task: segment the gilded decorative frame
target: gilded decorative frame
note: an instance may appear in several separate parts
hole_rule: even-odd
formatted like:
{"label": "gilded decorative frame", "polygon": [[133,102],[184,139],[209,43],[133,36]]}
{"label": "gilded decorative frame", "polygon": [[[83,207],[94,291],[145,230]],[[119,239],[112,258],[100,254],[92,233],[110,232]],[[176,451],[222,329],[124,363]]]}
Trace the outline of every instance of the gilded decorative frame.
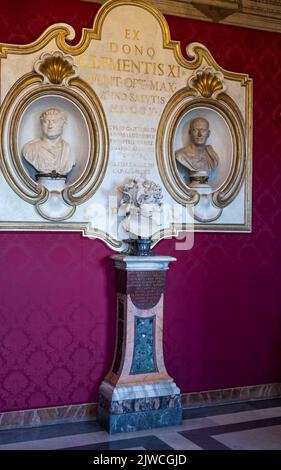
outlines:
{"label": "gilded decorative frame", "polygon": [[[219,225],[222,229],[232,231],[251,231],[251,149],[252,137],[251,133],[252,111],[252,82],[246,77],[242,84],[247,88],[246,99],[245,120],[236,102],[226,92],[226,88],[221,68],[207,57],[209,63],[212,67],[199,68],[188,81],[187,86],[174,94],[167,104],[161,117],[157,133],[156,155],[158,167],[164,186],[175,201],[184,206],[196,206],[200,200],[200,194],[193,188],[184,183],[178,174],[173,147],[177,128],[182,118],[192,110],[203,109],[213,110],[219,114],[227,124],[230,130],[233,144],[233,156],[230,170],[223,184],[211,194],[213,205],[219,209],[216,216],[207,222],[193,214],[195,222],[194,226],[187,224],[172,224],[170,228],[155,235],[154,239],[158,240],[165,236],[176,235],[182,230],[215,230],[217,226],[208,222],[215,222],[220,216],[224,208],[235,199],[244,183],[244,198],[245,224],[230,225]],[[202,59],[206,54],[203,48],[195,44],[196,48],[190,50],[191,55],[201,49],[203,53],[199,65],[203,64]],[[235,74],[227,72],[224,76],[234,78]]]}
{"label": "gilded decorative frame", "polygon": [[[90,198],[99,186],[104,176],[108,159],[108,134],[104,112],[98,98],[93,90],[88,84],[78,77],[69,80],[69,87],[62,83],[65,77],[62,76],[59,84],[53,83],[44,83],[44,77],[35,72],[31,72],[16,82],[7,95],[2,105],[0,116],[2,124],[0,132],[1,146],[1,156],[3,173],[8,183],[19,196],[27,202],[37,205],[42,203],[48,198],[48,190],[38,184],[28,176],[23,167],[17,146],[19,125],[21,119],[27,107],[36,99],[46,96],[65,98],[78,107],[85,118],[87,122],[90,135],[90,154],[85,170],[76,182],[68,186],[63,190],[63,197],[66,202],[74,207],[74,211],[76,205],[81,204]],[[9,153],[12,158],[9,163],[4,140],[6,127],[9,127]]]}
{"label": "gilded decorative frame", "polygon": [[[251,231],[251,190],[252,92],[252,81],[247,74],[230,72],[223,69],[216,63],[211,54],[202,44],[194,43],[187,47],[188,60],[182,56],[180,42],[171,40],[169,27],[164,17],[154,6],[141,0],[109,0],[100,9],[96,15],[93,28],[84,28],[79,43],[74,46],[69,45],[68,41],[74,38],[75,34],[73,29],[70,25],[59,24],[51,26],[33,43],[26,45],[0,44],[0,59],[14,54],[23,56],[36,53],[47,46],[52,42],[60,53],[76,57],[85,52],[93,40],[97,41],[101,40],[103,26],[108,14],[120,6],[128,5],[144,9],[154,17],[160,26],[162,34],[162,48],[172,52],[177,64],[189,73],[196,72],[199,68],[207,65],[222,73],[225,80],[235,82],[245,90],[245,104],[243,112],[243,120],[244,136],[242,136],[240,124],[241,118],[230,95],[219,89],[216,100],[215,95],[208,97],[198,94],[198,90],[189,86],[179,91],[172,97],[164,111],[166,115],[176,109],[176,101],[179,100],[178,107],[181,100],[193,101],[194,105],[205,102],[208,107],[215,100],[218,108],[227,109],[233,119],[237,121],[233,128],[237,133],[237,141],[245,153],[246,157],[241,159],[233,170],[233,176],[229,175],[229,181],[235,182],[235,188],[226,187],[213,198],[215,205],[223,207],[230,203],[244,183],[244,208],[246,216],[244,224],[205,224],[196,223],[194,227],[190,227],[184,224],[172,224],[170,228],[161,231],[154,236],[155,240],[175,235],[179,232],[191,229],[209,231]],[[100,111],[101,120],[99,130],[102,136],[101,146],[104,150],[104,158],[99,160],[99,173],[93,185],[88,181],[84,194],[80,185],[75,188],[66,190],[64,196],[66,201],[76,207],[85,201],[97,190],[105,176],[109,151],[109,138],[104,114],[98,98],[89,85],[77,76],[68,76],[68,85],[79,90],[86,100],[91,100]],[[31,220],[23,222],[1,222],[1,229],[24,230],[73,230],[82,231],[85,236],[89,235],[101,239],[116,249],[120,249],[122,243],[110,234],[90,225],[86,221],[40,222]],[[182,191],[178,194],[179,182],[174,186],[165,175],[167,171],[164,167],[160,142],[169,135],[169,151],[172,156],[173,130],[180,115],[178,114],[168,133],[162,117],[158,130],[156,150],[158,169],[163,182],[168,191],[175,200],[184,198]],[[36,188],[32,181],[26,181],[23,186],[18,187],[11,177],[11,167],[4,159],[4,152],[2,147],[1,164],[5,178],[16,193],[23,199],[28,198],[30,203],[36,205],[39,199],[43,201],[48,195],[44,190]],[[63,80],[60,84],[52,83],[44,83],[44,78],[37,70],[29,74],[30,86],[45,88],[55,94],[57,89],[62,90],[70,97],[69,88]],[[0,116],[1,120],[10,110],[8,100],[12,92],[11,89],[4,100]],[[15,138],[21,114],[17,113],[19,117],[14,119],[11,131],[11,140]],[[194,192],[186,196],[186,204],[190,206],[195,203],[198,198]],[[20,174],[21,170],[16,154],[12,164]],[[22,80],[27,79],[27,75],[16,82],[14,88],[22,86]],[[173,172],[172,157],[168,168]],[[97,159],[91,163],[93,169]],[[95,131],[92,139],[97,138]],[[15,147],[11,146],[10,151],[14,151]],[[188,109],[183,107],[182,113]],[[80,106],[85,107],[81,100]],[[4,128],[2,124],[0,131]]]}
{"label": "gilded decorative frame", "polygon": [[[233,159],[230,172],[223,186],[212,194],[213,201],[219,208],[224,208],[235,198],[241,187],[244,175],[246,156],[246,147],[245,134],[243,126],[243,120],[240,112],[233,100],[224,93],[219,96],[218,100],[213,100],[200,97],[194,97],[192,92],[188,89],[184,89],[175,94],[168,104],[161,118],[158,131],[157,150],[158,167],[165,186],[176,201],[183,205],[188,204],[197,204],[199,196],[195,190],[190,188],[181,181],[177,174],[175,163],[173,144],[178,123],[187,112],[194,109],[206,108],[217,111],[227,122],[230,128],[234,145],[233,154]],[[165,165],[164,150],[166,143],[168,150],[168,161]]]}

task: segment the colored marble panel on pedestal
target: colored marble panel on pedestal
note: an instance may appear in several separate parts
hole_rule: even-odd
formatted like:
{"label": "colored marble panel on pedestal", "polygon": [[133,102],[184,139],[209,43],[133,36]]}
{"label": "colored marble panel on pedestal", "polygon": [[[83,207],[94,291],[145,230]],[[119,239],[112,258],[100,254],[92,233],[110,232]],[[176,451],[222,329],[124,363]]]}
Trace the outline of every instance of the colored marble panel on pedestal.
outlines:
{"label": "colored marble panel on pedestal", "polygon": [[134,431],[156,427],[180,424],[182,420],[182,413],[180,391],[166,370],[163,355],[163,300],[168,264],[176,259],[169,257],[140,257],[115,255],[111,257],[115,261],[117,292],[117,332],[115,354],[112,367],[101,385],[97,417],[98,421],[111,433]]}

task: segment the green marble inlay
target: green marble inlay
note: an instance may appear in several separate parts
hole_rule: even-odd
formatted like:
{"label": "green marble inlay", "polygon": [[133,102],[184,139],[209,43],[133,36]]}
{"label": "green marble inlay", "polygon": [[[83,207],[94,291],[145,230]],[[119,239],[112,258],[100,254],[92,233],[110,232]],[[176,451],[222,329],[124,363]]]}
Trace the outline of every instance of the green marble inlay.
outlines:
{"label": "green marble inlay", "polygon": [[155,317],[143,318],[135,317],[135,339],[133,359],[130,374],[152,372],[156,371],[154,352],[154,324]]}

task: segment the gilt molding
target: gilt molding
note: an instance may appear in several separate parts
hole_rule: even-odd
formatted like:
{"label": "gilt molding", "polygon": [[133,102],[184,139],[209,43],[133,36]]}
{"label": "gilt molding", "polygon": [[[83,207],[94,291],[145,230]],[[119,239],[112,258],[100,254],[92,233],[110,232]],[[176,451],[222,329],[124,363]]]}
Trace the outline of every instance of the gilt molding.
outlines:
{"label": "gilt molding", "polygon": [[[164,14],[177,16],[205,21],[238,26],[267,31],[276,32],[281,32],[281,0],[149,0],[151,4],[158,8]],[[79,0],[101,4],[106,3],[106,0]]]}

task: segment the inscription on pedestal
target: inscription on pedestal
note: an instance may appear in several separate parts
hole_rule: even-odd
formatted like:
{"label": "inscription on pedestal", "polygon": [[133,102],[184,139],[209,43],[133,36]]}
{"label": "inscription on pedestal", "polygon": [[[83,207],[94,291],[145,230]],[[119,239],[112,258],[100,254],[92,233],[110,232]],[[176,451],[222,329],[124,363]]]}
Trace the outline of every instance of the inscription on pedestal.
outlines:
{"label": "inscription on pedestal", "polygon": [[164,292],[166,280],[166,271],[133,271],[129,272],[120,270],[117,273],[117,290],[119,293],[130,294],[132,301],[137,308],[144,309],[149,309],[154,307],[159,301],[162,293]]}

